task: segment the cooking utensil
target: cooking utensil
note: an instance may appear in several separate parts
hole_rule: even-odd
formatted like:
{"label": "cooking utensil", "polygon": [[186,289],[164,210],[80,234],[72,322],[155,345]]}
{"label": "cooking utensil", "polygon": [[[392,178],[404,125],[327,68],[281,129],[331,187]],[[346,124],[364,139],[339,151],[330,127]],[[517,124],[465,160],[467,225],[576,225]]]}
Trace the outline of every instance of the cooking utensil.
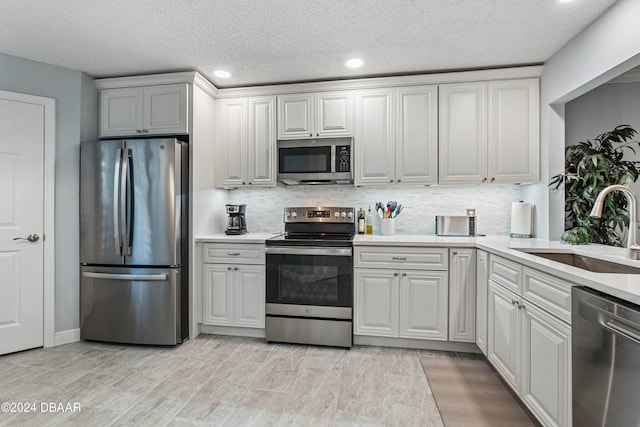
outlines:
{"label": "cooking utensil", "polygon": [[402,204],[398,204],[398,205],[394,212],[394,218],[398,216],[404,208]]}

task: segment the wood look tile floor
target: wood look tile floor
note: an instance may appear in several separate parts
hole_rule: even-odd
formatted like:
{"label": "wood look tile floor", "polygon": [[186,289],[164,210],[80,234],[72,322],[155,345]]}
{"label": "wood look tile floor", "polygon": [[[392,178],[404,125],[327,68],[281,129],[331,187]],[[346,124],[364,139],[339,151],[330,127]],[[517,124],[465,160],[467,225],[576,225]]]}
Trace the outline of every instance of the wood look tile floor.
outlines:
{"label": "wood look tile floor", "polygon": [[[235,426],[443,426],[442,421],[420,363],[421,357],[475,357],[463,354],[404,349],[356,346],[349,350],[299,345],[269,344],[259,339],[203,335],[176,347],[125,346],[91,342],[82,342],[0,356],[0,403],[36,404],[36,412],[10,413],[0,412],[0,426],[8,426]],[[43,404],[80,404],[80,412],[42,411]]]}

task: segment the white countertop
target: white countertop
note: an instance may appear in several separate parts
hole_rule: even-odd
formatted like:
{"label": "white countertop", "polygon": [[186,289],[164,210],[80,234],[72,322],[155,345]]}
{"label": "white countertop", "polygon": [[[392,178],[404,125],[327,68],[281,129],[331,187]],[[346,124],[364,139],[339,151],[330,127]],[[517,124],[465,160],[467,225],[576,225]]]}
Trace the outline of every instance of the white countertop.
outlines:
{"label": "white countertop", "polygon": [[282,231],[276,231],[274,232],[250,232],[240,235],[227,235],[223,233],[199,236],[195,238],[195,242],[212,243],[264,243],[265,240],[282,234]]}
{"label": "white countertop", "polygon": [[[629,265],[640,268],[640,262],[626,258],[626,249],[600,245],[569,245],[558,242],[539,239],[518,239],[505,236],[449,237],[421,234],[398,234],[393,236],[371,235],[355,235],[354,246],[379,246],[468,247],[481,249],[555,276],[578,285],[586,286],[640,305],[640,274],[615,274],[595,273],[553,261],[517,250],[543,250],[547,252],[571,252],[617,263]],[[273,232],[251,232],[241,235],[227,235],[223,233],[199,236],[194,241],[201,243],[264,243],[266,239],[282,234],[282,230]]]}
{"label": "white countertop", "polygon": [[626,257],[626,249],[601,245],[569,245],[558,242],[539,239],[518,239],[505,236],[447,237],[431,235],[396,235],[392,236],[370,235],[357,235],[354,240],[354,245],[424,246],[473,247],[490,252],[519,263],[569,281],[576,285],[586,286],[640,305],[640,274],[617,274],[595,273],[553,261],[517,250],[543,250],[547,252],[570,252],[617,263],[629,265],[640,268],[640,261],[631,260]]}

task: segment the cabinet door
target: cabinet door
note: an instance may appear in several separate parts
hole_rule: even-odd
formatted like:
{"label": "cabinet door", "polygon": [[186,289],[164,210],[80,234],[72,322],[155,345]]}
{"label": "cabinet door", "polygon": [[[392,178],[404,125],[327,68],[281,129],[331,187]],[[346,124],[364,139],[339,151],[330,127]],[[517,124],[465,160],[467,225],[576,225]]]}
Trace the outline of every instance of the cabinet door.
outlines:
{"label": "cabinet door", "polygon": [[487,353],[487,311],[488,277],[488,254],[478,249],[476,259],[476,343],[485,356]]}
{"label": "cabinet door", "polygon": [[244,327],[265,328],[265,266],[261,265],[242,265],[234,267],[234,326]]}
{"label": "cabinet door", "polygon": [[143,105],[144,116],[143,123],[143,133],[152,135],[169,134],[188,134],[188,94],[188,84],[180,84],[162,85],[145,87],[143,91],[144,98]]}
{"label": "cabinet door", "polygon": [[216,181],[220,186],[227,187],[234,187],[244,185],[247,183],[246,158],[247,136],[246,132],[247,102],[245,98],[239,99],[223,99],[220,103],[220,120],[219,124],[220,138],[219,153],[216,161],[219,177]]}
{"label": "cabinet door", "polygon": [[399,272],[394,270],[372,269],[354,269],[355,275],[354,318],[354,335],[370,335],[392,337],[398,337],[399,327],[398,309],[399,305]]}
{"label": "cabinet door", "polygon": [[352,99],[351,92],[325,92],[315,94],[316,104],[316,118],[315,137],[348,137],[352,136]]}
{"label": "cabinet door", "polygon": [[520,372],[519,348],[520,340],[519,310],[517,304],[519,297],[489,280],[488,307],[488,347],[487,352],[489,360],[507,383],[518,393],[519,388]]}
{"label": "cabinet door", "polygon": [[545,426],[571,426],[571,331],[568,325],[525,301],[521,309],[523,321],[522,372],[522,386],[520,394],[527,405]]}
{"label": "cabinet door", "polygon": [[398,183],[437,184],[438,176],[438,114],[437,86],[417,86],[395,89],[396,110],[395,169],[395,177]]}
{"label": "cabinet door", "polygon": [[278,118],[278,139],[282,140],[289,139],[304,139],[312,138],[314,134],[315,109],[314,96],[313,92],[306,94],[298,94],[277,96],[278,108],[277,114]]}
{"label": "cabinet door", "polygon": [[379,90],[365,90],[356,92],[356,110],[354,148],[355,154],[355,176],[354,181],[355,185],[380,184],[389,184],[395,181],[394,151],[391,108],[392,94],[391,90],[383,89]]}
{"label": "cabinet door", "polygon": [[439,85],[439,184],[477,183],[486,182],[487,176],[487,105],[486,97],[487,87],[486,83],[462,83]]}
{"label": "cabinet door", "polygon": [[539,181],[539,92],[537,79],[515,80],[490,82],[488,86],[488,176],[489,182],[502,183],[529,183]]}
{"label": "cabinet door", "polygon": [[267,186],[276,186],[276,147],[275,124],[275,97],[261,97],[259,98],[252,98],[248,100],[249,115],[248,150],[245,152],[248,157],[248,181],[249,185]]}
{"label": "cabinet door", "polygon": [[448,286],[448,275],[446,271],[400,271],[400,300],[399,304],[400,326],[399,337],[418,338],[434,340],[447,340]]}
{"label": "cabinet door", "polygon": [[142,134],[143,124],[143,89],[139,88],[108,89],[100,91],[100,137],[131,136]]}
{"label": "cabinet door", "polygon": [[229,326],[233,325],[233,273],[232,266],[221,264],[204,264],[204,270],[203,274],[204,280],[204,316],[203,323],[210,325],[220,325]]}
{"label": "cabinet door", "polygon": [[449,341],[475,342],[476,290],[476,258],[475,249],[450,249],[450,275],[449,298]]}

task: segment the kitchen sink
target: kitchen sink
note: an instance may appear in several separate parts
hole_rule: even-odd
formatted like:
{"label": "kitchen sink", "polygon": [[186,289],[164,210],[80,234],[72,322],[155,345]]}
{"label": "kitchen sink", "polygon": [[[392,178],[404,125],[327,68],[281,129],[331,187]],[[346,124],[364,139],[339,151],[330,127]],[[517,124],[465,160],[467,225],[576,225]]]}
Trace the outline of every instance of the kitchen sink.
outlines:
{"label": "kitchen sink", "polygon": [[520,251],[536,256],[585,270],[597,273],[632,274],[640,274],[640,267],[636,267],[603,260],[579,254],[563,252],[540,252],[525,250]]}

